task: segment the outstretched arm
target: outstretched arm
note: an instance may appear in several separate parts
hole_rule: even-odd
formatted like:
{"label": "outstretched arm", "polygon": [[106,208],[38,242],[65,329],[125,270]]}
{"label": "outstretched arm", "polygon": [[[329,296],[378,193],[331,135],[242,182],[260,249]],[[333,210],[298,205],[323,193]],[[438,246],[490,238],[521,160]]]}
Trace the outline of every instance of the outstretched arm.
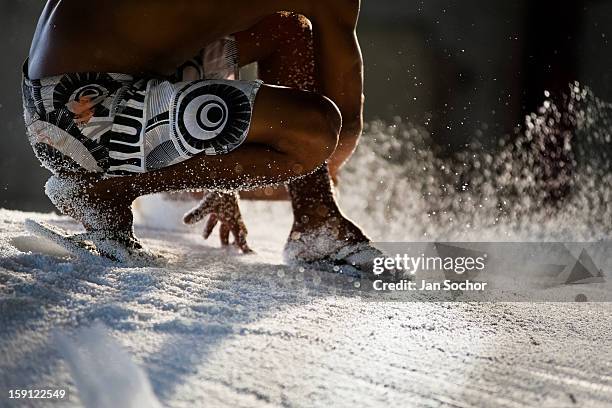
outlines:
{"label": "outstretched arm", "polygon": [[356,27],[359,14],[360,0],[334,0],[314,5],[310,18],[312,22],[315,45],[315,62],[320,92],[335,102],[342,114],[343,124],[338,147],[330,159],[330,170],[333,176],[354,151],[363,126],[363,64],[361,52],[356,33]]}

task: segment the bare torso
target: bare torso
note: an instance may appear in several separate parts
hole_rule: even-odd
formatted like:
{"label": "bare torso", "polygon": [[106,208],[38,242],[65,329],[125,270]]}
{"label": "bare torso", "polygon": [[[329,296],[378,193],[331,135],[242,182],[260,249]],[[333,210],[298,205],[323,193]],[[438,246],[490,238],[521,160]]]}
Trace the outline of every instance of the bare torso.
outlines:
{"label": "bare torso", "polygon": [[[86,2],[79,0],[49,0],[39,20],[29,55],[29,74],[31,78],[38,78],[70,72],[116,72],[134,74],[164,75],[170,73],[185,60],[193,56],[197,50],[219,37],[248,28],[258,20],[257,14],[249,13],[248,1],[238,0],[231,2],[238,8],[248,8],[241,13],[232,12],[226,2],[178,0],[172,2],[172,8],[167,1],[148,0],[98,0],[94,2]],[[226,13],[228,19],[220,19],[218,15]]]}

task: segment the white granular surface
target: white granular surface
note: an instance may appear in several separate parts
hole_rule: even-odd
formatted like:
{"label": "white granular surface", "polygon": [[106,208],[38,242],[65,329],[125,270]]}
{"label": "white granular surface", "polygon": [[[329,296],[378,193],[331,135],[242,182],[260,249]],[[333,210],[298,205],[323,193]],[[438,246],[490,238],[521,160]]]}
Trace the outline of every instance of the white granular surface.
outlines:
{"label": "white granular surface", "polygon": [[[161,229],[190,206],[173,203],[175,213],[164,209],[166,225],[151,226],[164,203],[155,200],[139,204],[140,226],[136,229],[147,247],[165,255],[166,262],[155,267],[123,268],[107,265],[81,265],[60,257],[60,251],[27,236],[22,227],[26,217],[49,221],[76,231],[76,224],[58,216],[0,210],[0,388],[66,388],[70,396],[68,406],[160,406],[178,407],[341,406],[564,407],[608,407],[612,402],[612,305],[608,303],[383,303],[366,301],[334,285],[328,274],[291,269],[281,263],[281,252],[291,221],[289,207],[283,204],[243,204],[256,255],[242,256],[222,250],[214,243],[203,243],[198,231]],[[19,406],[3,396],[0,406]]]}

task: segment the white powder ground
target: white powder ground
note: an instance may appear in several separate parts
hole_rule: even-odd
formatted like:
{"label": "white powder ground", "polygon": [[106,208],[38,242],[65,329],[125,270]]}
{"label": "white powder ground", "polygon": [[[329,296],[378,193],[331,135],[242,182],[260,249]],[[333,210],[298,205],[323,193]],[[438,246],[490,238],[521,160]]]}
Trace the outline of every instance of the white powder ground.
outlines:
{"label": "white powder ground", "polygon": [[[134,407],[167,406],[171,407],[356,406],[491,407],[610,407],[612,403],[612,303],[383,303],[364,300],[335,284],[331,274],[291,269],[282,263],[282,249],[292,219],[286,204],[243,203],[243,210],[255,255],[244,256],[219,249],[216,240],[206,244],[195,232],[176,223],[192,203],[176,204],[175,212],[160,208],[157,200],[139,206],[140,223],[136,230],[146,246],[164,255],[166,262],[153,267],[119,267],[115,265],[84,265],[63,258],[60,250],[26,235],[22,226],[25,218],[45,220],[75,231],[79,228],[68,218],[0,209],[0,406],[24,406],[23,402],[7,400],[7,389],[67,388],[70,400],[61,406]],[[26,406],[48,406],[48,401],[27,401]],[[164,220],[153,222],[150,215],[165,214]]]}

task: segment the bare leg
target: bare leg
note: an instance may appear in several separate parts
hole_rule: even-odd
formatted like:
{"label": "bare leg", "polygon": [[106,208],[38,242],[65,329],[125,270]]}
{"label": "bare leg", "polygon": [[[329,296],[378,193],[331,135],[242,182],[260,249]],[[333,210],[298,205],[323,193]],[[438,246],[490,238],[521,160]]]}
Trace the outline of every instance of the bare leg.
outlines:
{"label": "bare leg", "polygon": [[68,174],[52,178],[47,187],[47,193],[58,209],[82,222],[88,230],[112,231],[115,235],[131,237],[132,224],[131,203],[138,196],[159,192],[196,189],[221,190],[243,189],[284,183],[317,169],[334,151],[340,129],[340,116],[334,104],[320,95],[291,89],[263,86],[256,98],[251,127],[245,143],[230,154],[218,156],[199,155],[170,167],[142,174],[105,179],[95,175],[87,176]]}
{"label": "bare leg", "polygon": [[[318,90],[315,74],[315,59],[312,33],[309,21],[298,15],[287,13],[278,13],[263,20],[251,29],[237,34],[236,37],[239,45],[240,63],[244,65],[254,61],[258,62],[260,78],[266,83],[287,86],[299,89],[314,91]],[[288,183],[294,214],[294,222],[291,233],[291,237],[299,239],[302,235],[323,229],[333,234],[334,238],[349,243],[359,243],[369,241],[359,228],[342,214],[334,197],[327,163],[310,175]],[[357,140],[353,140],[352,149]]]}

